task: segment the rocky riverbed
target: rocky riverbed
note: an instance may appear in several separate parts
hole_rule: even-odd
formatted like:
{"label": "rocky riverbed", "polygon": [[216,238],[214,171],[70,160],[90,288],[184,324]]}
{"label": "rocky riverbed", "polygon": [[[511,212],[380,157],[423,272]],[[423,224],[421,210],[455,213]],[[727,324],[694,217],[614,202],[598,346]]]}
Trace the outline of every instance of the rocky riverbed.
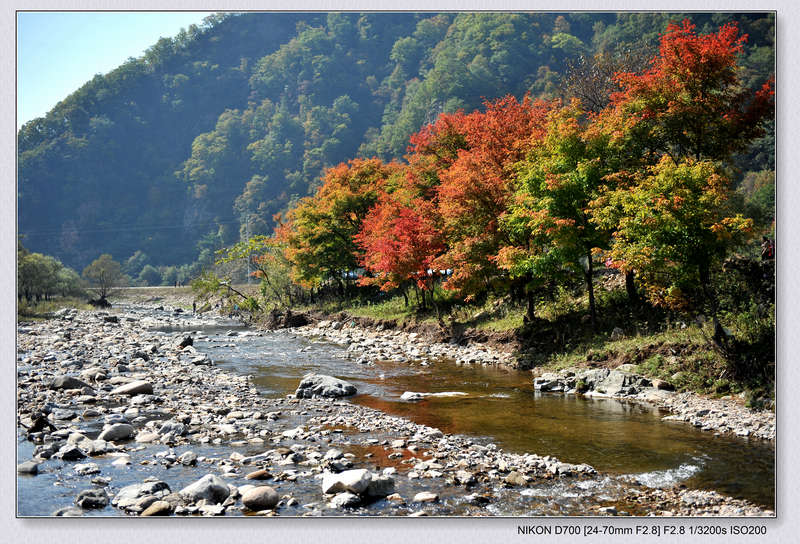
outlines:
{"label": "rocky riverbed", "polygon": [[[557,372],[533,373],[533,386],[537,391],[565,394],[578,394],[654,404],[673,412],[665,420],[682,421],[707,431],[774,441],[776,428],[775,413],[767,410],[757,411],[746,408],[741,400],[733,397],[714,399],[690,393],[675,393],[670,385],[662,380],[651,380],[636,373],[635,365],[625,364],[616,368],[568,369]],[[451,359],[462,365],[472,364],[513,366],[513,355],[482,344],[433,343],[418,333],[399,330],[375,330],[362,328],[348,322],[324,320],[317,323],[292,329],[296,334],[345,346],[345,356],[359,364],[372,364],[376,361],[394,361],[398,362],[427,361],[444,358]]]}
{"label": "rocky riverbed", "polygon": [[[628,478],[599,474],[590,465],[565,463],[532,453],[514,454],[463,436],[453,435],[338,398],[265,398],[253,385],[250,377],[219,369],[210,355],[195,349],[193,343],[205,334],[186,331],[231,324],[212,317],[202,318],[165,308],[131,306],[109,312],[61,311],[49,320],[19,324],[17,341],[18,457],[18,514],[23,515],[271,515],[308,516],[333,515],[774,515],[771,511],[715,493],[676,488],[654,490]],[[457,353],[466,364],[483,350],[419,345],[414,358],[432,359]],[[261,333],[233,330],[231,335],[241,336]],[[380,343],[375,349],[393,349]]]}

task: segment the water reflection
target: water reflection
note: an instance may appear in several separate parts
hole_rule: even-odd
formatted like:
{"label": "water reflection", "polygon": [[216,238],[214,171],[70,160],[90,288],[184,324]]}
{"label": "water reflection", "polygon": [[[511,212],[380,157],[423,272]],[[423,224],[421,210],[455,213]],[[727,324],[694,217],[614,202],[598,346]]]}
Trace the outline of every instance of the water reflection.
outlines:
{"label": "water reflection", "polygon": [[[471,435],[513,452],[552,455],[567,462],[588,463],[605,472],[634,475],[642,481],[663,484],[682,480],[688,486],[716,490],[729,495],[749,499],[768,507],[774,507],[774,447],[768,443],[731,437],[716,437],[681,423],[660,421],[665,413],[643,405],[612,400],[533,392],[530,373],[477,366],[460,366],[444,361],[427,366],[385,362],[368,367],[343,358],[345,352],[337,346],[310,342],[281,331],[259,336],[231,337],[212,334],[195,344],[198,349],[208,352],[216,363],[228,369],[252,375],[257,386],[268,396],[281,396],[293,392],[303,374],[310,372],[329,374],[353,382],[360,392],[351,401],[454,433]],[[414,402],[401,401],[400,396],[407,391],[432,393],[448,391],[464,392],[466,396],[430,397]]]}

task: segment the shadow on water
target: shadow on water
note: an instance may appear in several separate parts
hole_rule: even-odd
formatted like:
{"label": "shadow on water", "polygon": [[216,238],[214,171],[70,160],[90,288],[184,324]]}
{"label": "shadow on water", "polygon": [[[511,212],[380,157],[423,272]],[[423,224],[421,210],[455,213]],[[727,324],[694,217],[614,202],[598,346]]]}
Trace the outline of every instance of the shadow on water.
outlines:
{"label": "shadow on water", "polygon": [[[630,475],[648,485],[667,485],[680,482],[690,487],[715,490],[739,498],[745,498],[770,508],[774,507],[774,447],[771,443],[726,436],[715,436],[682,423],[660,421],[666,413],[648,406],[616,400],[534,392],[530,373],[478,366],[459,366],[446,360],[429,365],[384,362],[373,365],[359,365],[345,358],[345,351],[339,346],[317,343],[280,331],[256,336],[222,336],[207,332],[208,337],[194,343],[197,348],[208,353],[217,364],[226,369],[252,375],[254,383],[265,395],[275,397],[292,393],[304,373],[315,372],[332,375],[353,382],[360,392],[351,401],[453,433],[465,434],[486,442],[493,442],[510,452],[552,455],[566,462],[587,463],[604,472]],[[400,395],[406,391],[431,393],[460,392],[466,395],[429,397],[417,402],[400,401]]]}

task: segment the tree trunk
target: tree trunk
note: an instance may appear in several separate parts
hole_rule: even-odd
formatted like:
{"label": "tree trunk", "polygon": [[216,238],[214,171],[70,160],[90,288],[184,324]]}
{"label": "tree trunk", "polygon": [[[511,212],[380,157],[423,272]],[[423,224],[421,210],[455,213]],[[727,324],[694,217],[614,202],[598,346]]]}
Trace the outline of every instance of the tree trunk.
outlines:
{"label": "tree trunk", "polygon": [[525,293],[527,301],[527,308],[524,320],[527,322],[532,322],[535,317],[535,299],[532,287],[525,287]]}
{"label": "tree trunk", "polygon": [[404,307],[407,308],[408,308],[409,304],[409,301],[407,293],[407,289],[405,287],[401,289],[401,292],[403,296],[404,300]]}
{"label": "tree trunk", "polygon": [[596,330],[596,317],[595,302],[593,288],[593,267],[591,251],[590,249],[587,253],[588,262],[585,272],[585,276],[587,289],[589,300],[591,323],[592,329]]}
{"label": "tree trunk", "polygon": [[630,304],[634,305],[638,304],[638,294],[636,289],[635,280],[635,272],[631,270],[625,273],[625,284],[628,297]]}

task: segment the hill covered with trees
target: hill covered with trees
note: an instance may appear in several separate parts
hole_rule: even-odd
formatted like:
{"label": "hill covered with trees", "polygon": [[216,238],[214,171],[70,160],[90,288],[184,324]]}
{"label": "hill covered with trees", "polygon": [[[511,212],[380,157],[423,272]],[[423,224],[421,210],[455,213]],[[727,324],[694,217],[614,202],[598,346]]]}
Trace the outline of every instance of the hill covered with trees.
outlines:
{"label": "hill covered with trees", "polygon": [[[26,123],[18,133],[19,233],[29,250],[54,256],[67,265],[81,270],[101,254],[110,253],[133,279],[157,265],[170,282],[188,279],[213,260],[213,251],[253,236],[273,233],[273,215],[291,208],[321,184],[325,170],[355,157],[404,162],[410,137],[445,114],[484,109],[484,102],[511,96],[517,99],[587,98],[593,91],[607,97],[613,71],[638,71],[657,53],[659,38],[669,24],[688,17],[680,14],[544,13],[247,13],[217,15],[153,45],[142,57],[130,60],[108,74],[96,76],[43,117]],[[738,80],[749,93],[757,91],[774,70],[774,17],[770,14],[689,14],[700,33],[709,33],[732,21],[749,40],[738,56]],[[746,149],[736,150],[734,184],[739,188],[740,208],[761,223],[771,223],[774,198],[774,125],[768,120],[766,133]]]}

